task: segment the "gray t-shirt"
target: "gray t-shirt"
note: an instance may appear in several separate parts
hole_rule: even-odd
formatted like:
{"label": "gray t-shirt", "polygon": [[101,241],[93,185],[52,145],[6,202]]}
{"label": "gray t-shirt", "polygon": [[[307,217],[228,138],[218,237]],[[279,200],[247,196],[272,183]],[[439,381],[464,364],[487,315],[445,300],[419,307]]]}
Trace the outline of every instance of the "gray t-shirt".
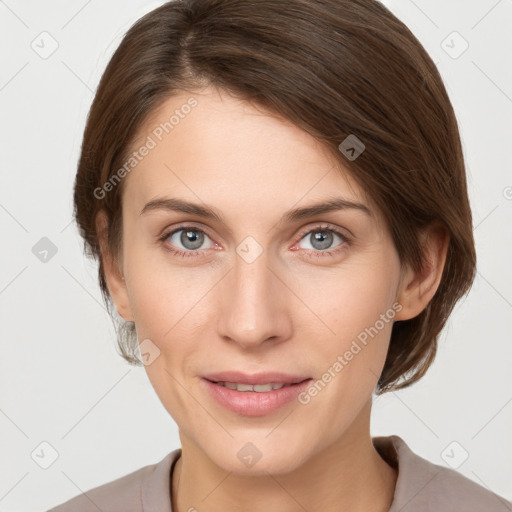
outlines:
{"label": "gray t-shirt", "polygon": [[[372,437],[373,444],[379,453],[389,464],[398,469],[398,475],[392,505],[388,512],[512,512],[512,503],[476,483],[452,469],[434,464],[412,452],[403,439],[396,435]],[[107,512],[172,512],[170,489],[171,473],[175,463],[181,455],[181,449],[176,449],[168,454],[158,463],[146,466],[122,477],[85,492],[48,511],[49,512],[95,512],[99,510]]]}

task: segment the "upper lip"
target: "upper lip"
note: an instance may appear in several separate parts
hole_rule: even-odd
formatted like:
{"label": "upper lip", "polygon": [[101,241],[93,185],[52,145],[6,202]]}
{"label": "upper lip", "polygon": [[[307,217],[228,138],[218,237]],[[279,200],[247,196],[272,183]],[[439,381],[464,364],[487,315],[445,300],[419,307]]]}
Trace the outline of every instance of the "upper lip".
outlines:
{"label": "upper lip", "polygon": [[247,374],[240,372],[227,371],[203,375],[203,378],[213,382],[227,382],[254,385],[272,383],[296,384],[309,379],[309,377],[300,376],[282,373],[280,372],[265,372],[254,374]]}

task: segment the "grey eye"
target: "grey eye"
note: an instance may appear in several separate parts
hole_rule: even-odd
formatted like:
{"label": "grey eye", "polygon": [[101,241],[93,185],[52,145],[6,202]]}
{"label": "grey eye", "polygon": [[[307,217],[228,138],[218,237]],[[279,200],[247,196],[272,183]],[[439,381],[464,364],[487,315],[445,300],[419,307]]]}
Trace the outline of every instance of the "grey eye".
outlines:
{"label": "grey eye", "polygon": [[209,246],[205,247],[202,247],[206,240],[210,240],[208,236],[204,232],[199,229],[181,228],[168,235],[169,242],[176,247],[185,249],[191,251],[213,247],[211,241]]}
{"label": "grey eye", "polygon": [[344,241],[342,236],[329,229],[324,229],[320,230],[315,230],[305,235],[302,240],[308,241],[311,247],[304,247],[307,249],[312,249],[316,250],[321,251],[332,248],[335,237],[340,239],[341,243]]}

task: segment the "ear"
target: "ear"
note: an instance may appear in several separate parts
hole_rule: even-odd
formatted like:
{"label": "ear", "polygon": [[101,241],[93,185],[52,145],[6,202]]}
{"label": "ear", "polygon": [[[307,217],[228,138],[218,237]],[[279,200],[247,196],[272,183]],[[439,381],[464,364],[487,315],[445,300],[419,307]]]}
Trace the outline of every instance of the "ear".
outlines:
{"label": "ear", "polygon": [[101,256],[105,277],[110,295],[116,307],[118,314],[127,321],[133,321],[133,315],[131,310],[129,297],[127,288],[121,265],[120,266],[115,257],[111,254],[107,244],[108,236],[108,220],[105,212],[102,210],[97,214],[96,221],[96,228],[98,235],[100,246]]}
{"label": "ear", "polygon": [[439,286],[446,260],[449,243],[449,235],[447,230],[441,223],[432,223],[419,235],[425,257],[425,265],[417,271],[407,266],[402,275],[397,296],[397,302],[401,304],[402,308],[396,315],[395,320],[407,320],[415,317],[423,311],[435,294]]}

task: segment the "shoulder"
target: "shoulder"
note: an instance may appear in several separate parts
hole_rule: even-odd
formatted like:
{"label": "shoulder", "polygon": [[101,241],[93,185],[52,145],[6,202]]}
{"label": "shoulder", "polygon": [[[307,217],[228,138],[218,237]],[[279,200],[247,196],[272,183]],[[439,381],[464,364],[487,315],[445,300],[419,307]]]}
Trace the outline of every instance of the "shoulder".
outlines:
{"label": "shoulder", "polygon": [[173,464],[179,457],[182,449],[176,449],[165,456],[160,462],[145,466],[133,472],[94,488],[90,489],[51,509],[46,512],[95,512],[102,510],[113,512],[142,512],[148,510],[159,510],[163,512],[171,512],[170,489],[170,471]]}
{"label": "shoulder", "polygon": [[403,439],[395,436],[373,438],[374,445],[383,457],[398,468],[398,476],[393,503],[389,512],[421,512],[425,511],[448,512],[459,510],[466,512],[512,512],[512,503],[452,469],[431,462],[414,453],[408,446]]}

